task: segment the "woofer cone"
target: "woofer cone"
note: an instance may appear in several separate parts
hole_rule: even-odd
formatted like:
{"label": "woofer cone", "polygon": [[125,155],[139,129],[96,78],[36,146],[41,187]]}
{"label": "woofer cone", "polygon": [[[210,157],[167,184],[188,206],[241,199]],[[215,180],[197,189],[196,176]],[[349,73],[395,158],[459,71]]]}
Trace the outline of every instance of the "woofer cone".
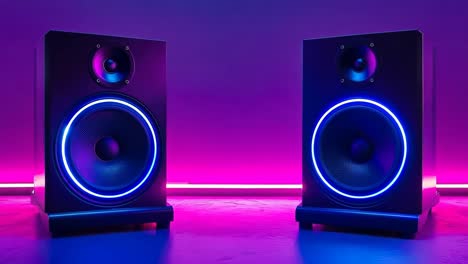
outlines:
{"label": "woofer cone", "polygon": [[367,199],[375,197],[385,192],[393,186],[400,176],[405,166],[407,155],[407,143],[405,131],[398,118],[385,106],[375,101],[361,98],[342,101],[326,111],[318,121],[314,129],[311,142],[311,154],[313,167],[318,177],[318,181],[332,194],[351,199]]}
{"label": "woofer cone", "polygon": [[141,104],[129,98],[117,96],[103,96],[88,101],[71,114],[69,119],[65,121],[58,138],[57,147],[57,160],[63,172],[63,177],[74,192],[85,198],[94,202],[117,203],[134,197],[143,192],[145,186],[152,181],[158,166],[160,147],[158,128],[153,118]]}

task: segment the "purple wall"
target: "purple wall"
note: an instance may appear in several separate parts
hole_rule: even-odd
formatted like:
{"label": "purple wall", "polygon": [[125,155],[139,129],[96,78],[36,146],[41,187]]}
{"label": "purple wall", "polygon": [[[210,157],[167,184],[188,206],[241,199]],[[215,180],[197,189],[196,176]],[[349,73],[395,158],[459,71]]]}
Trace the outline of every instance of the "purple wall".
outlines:
{"label": "purple wall", "polygon": [[438,49],[438,118],[437,158],[440,183],[453,183],[468,182],[467,146],[468,120],[466,120],[468,75],[465,65],[468,60],[468,18],[468,2],[407,0],[383,1],[368,0],[360,1],[327,0],[303,1],[242,0],[158,1],[68,1],[2,1],[0,5],[0,37],[3,49],[0,71],[2,78],[2,103],[0,107],[0,182],[28,182],[32,180],[32,129],[33,47],[40,36],[50,29],[168,40],[169,129],[168,156],[168,178],[172,182],[223,183],[300,183],[300,154],[301,49],[302,39],[347,34],[420,28],[429,35]]}

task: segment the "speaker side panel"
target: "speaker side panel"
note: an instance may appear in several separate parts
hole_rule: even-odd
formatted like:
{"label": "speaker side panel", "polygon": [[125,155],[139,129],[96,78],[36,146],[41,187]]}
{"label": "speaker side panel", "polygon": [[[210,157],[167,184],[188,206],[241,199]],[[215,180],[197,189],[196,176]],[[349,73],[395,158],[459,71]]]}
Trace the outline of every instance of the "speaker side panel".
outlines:
{"label": "speaker side panel", "polygon": [[33,202],[37,204],[42,210],[46,210],[45,185],[45,152],[44,136],[45,128],[44,124],[45,120],[44,111],[45,107],[44,102],[45,92],[44,94],[45,80],[45,62],[44,60],[45,56],[44,38],[41,38],[35,50],[35,56],[34,61],[35,68],[34,77],[35,81],[34,94],[34,155],[34,183]]}
{"label": "speaker side panel", "polygon": [[[421,199],[422,161],[422,87],[420,81],[420,65],[418,51],[421,41],[419,33],[414,31],[376,34],[342,37],[304,41],[303,54],[303,180],[304,184],[303,197],[303,206],[345,208],[352,207],[353,201],[346,203],[338,202],[334,199],[330,199],[329,190],[317,180],[318,176],[311,161],[311,141],[314,127],[323,114],[334,105],[347,99],[360,98],[366,98],[383,104],[397,116],[405,130],[407,136],[408,146],[407,158],[404,170],[392,188],[378,196],[379,202],[360,209],[367,210],[391,211],[405,213],[414,213],[420,210]],[[357,46],[371,47],[375,54],[377,62],[377,67],[372,78],[362,82],[355,82],[344,79],[338,70],[337,61],[341,47]]]}
{"label": "speaker side panel", "polygon": [[428,210],[438,202],[438,193],[436,187],[436,160],[435,156],[436,148],[436,92],[437,85],[436,72],[436,51],[430,39],[425,34],[421,54],[423,56],[422,60],[422,84],[424,88],[423,93],[423,105],[424,109],[423,116],[423,169],[423,175],[422,188],[423,194],[422,207],[422,211]]}

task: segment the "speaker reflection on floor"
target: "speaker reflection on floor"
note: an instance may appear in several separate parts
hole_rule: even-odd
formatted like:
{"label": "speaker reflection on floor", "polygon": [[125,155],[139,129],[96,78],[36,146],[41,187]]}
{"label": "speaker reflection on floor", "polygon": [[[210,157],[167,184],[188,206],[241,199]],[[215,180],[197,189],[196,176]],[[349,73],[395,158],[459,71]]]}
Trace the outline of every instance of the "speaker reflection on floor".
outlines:
{"label": "speaker reflection on floor", "polygon": [[432,50],[423,46],[422,34],[417,31],[398,32],[340,37],[304,41],[303,56],[303,199],[296,211],[296,218],[302,228],[310,228],[312,224],[323,224],[394,231],[404,233],[415,233],[420,229],[432,207],[438,202],[438,194],[435,187],[434,154],[434,112],[432,66]]}
{"label": "speaker reflection on floor", "polygon": [[[165,42],[52,31],[46,34],[37,50],[37,74],[35,98],[35,166],[36,170],[34,200],[40,207],[52,233],[72,232],[88,228],[156,222],[158,227],[168,227],[173,218],[172,207],[166,204],[166,157],[165,153],[166,123]],[[143,65],[140,69],[151,74],[134,74],[136,62]]]}

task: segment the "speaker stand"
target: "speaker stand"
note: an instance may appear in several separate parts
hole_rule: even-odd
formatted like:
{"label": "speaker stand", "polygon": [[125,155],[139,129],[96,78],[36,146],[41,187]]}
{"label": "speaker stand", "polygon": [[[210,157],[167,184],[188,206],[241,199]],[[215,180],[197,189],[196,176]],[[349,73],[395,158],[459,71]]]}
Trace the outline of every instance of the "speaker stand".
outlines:
{"label": "speaker stand", "polygon": [[52,214],[41,213],[42,217],[47,224],[48,222],[48,230],[53,236],[58,234],[67,233],[73,233],[90,229],[105,228],[126,225],[152,223],[156,223],[156,229],[168,229],[172,220],[173,222],[173,207],[168,204],[166,206],[156,207],[122,208],[74,212],[60,213],[50,213]]}
{"label": "speaker stand", "polygon": [[340,227],[358,228],[372,230],[377,230],[395,232],[403,234],[413,234],[420,231],[427,219],[430,209],[427,210],[420,214],[411,214],[389,213],[356,210],[352,209],[325,208],[302,206],[302,203],[296,207],[296,221],[299,222],[300,229],[311,229],[313,224],[321,224]]}

